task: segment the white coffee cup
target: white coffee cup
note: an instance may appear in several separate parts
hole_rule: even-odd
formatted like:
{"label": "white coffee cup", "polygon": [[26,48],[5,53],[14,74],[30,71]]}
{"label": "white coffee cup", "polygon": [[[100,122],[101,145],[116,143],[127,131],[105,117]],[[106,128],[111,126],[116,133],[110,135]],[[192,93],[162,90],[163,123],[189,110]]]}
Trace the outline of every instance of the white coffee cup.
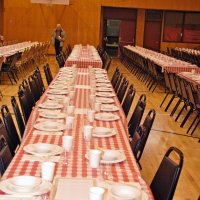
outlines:
{"label": "white coffee cup", "polygon": [[96,111],[99,112],[100,112],[101,108],[101,103],[99,102],[95,102],[95,105],[94,106]]}
{"label": "white coffee cup", "polygon": [[71,105],[70,104],[67,108],[67,114],[70,115],[74,114],[75,106]]}
{"label": "white coffee cup", "polygon": [[83,128],[83,133],[85,141],[86,140],[90,140],[92,136],[93,126],[87,125],[86,124]]}
{"label": "white coffee cup", "polygon": [[73,129],[74,121],[74,117],[72,116],[67,116],[66,121],[66,128],[69,129]]}
{"label": "white coffee cup", "polygon": [[89,192],[89,200],[103,200],[103,196],[105,192],[105,189],[100,187],[90,187]]}
{"label": "white coffee cup", "polygon": [[66,136],[62,136],[62,145],[66,152],[70,152],[72,148],[73,141],[73,137],[72,136],[64,135]]}
{"label": "white coffee cup", "polygon": [[43,180],[46,180],[51,182],[52,180],[53,182],[55,167],[55,163],[53,162],[43,162],[41,165],[41,175]]}
{"label": "white coffee cup", "polygon": [[89,164],[91,168],[98,168],[99,167],[101,155],[102,151],[93,149],[92,148],[89,152]]}
{"label": "white coffee cup", "polygon": [[94,122],[95,114],[95,110],[88,110],[88,121],[90,122]]}

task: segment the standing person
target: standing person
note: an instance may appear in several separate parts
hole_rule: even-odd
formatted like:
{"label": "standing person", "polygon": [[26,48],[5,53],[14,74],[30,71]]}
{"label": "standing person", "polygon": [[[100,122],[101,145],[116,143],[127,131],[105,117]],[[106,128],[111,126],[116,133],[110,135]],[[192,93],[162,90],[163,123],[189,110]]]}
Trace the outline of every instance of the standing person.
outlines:
{"label": "standing person", "polygon": [[62,50],[63,45],[65,40],[66,34],[64,30],[62,28],[60,24],[57,24],[56,29],[55,28],[52,34],[52,44],[54,45],[56,53],[56,56],[59,55]]}

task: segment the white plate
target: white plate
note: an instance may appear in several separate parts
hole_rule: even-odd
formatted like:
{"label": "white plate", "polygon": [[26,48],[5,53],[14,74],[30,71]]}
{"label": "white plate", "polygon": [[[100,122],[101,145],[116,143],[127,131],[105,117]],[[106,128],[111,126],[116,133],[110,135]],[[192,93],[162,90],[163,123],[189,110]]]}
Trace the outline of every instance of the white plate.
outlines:
{"label": "white plate", "polygon": [[67,90],[53,89],[49,89],[47,92],[47,93],[52,94],[62,95],[66,95],[67,94]]}
{"label": "white plate", "polygon": [[53,84],[49,86],[49,88],[54,89],[66,90],[68,87],[67,85],[59,84]]}
{"label": "white plate", "polygon": [[54,119],[66,118],[66,114],[64,113],[52,111],[46,111],[42,112],[38,115],[41,117],[47,118]]}
{"label": "white plate", "polygon": [[[126,160],[126,158],[123,151],[117,150],[103,150],[102,153],[102,158],[100,162],[102,164],[114,164],[122,162]],[[87,152],[85,155],[86,159],[89,159]],[[108,157],[104,157],[104,154],[108,155],[106,156]]]}
{"label": "white plate", "polygon": [[141,190],[137,187],[125,185],[117,185],[113,186],[110,190],[110,195],[115,199],[128,200],[141,199],[142,194]]}
{"label": "white plate", "polygon": [[48,192],[52,189],[52,184],[50,182],[42,180],[42,183],[37,187],[29,192],[17,192],[10,184],[10,179],[6,179],[6,180],[0,182],[0,189],[7,194],[14,195],[28,195],[33,196],[40,195],[44,194]]}
{"label": "white plate", "polygon": [[119,108],[117,106],[110,104],[104,104],[102,105],[101,106],[101,111],[110,112],[114,112],[119,111]]}
{"label": "white plate", "polygon": [[120,119],[118,115],[115,115],[111,113],[97,113],[96,115],[95,113],[95,118],[96,120],[107,121],[115,121]]}
{"label": "white plate", "polygon": [[66,96],[62,95],[57,95],[49,94],[47,95],[49,99],[54,100],[63,100],[67,97]]}
{"label": "white plate", "polygon": [[44,122],[36,123],[34,126],[34,128],[42,131],[46,131],[50,132],[61,131],[65,129],[67,127],[62,123],[57,122],[49,121],[51,122],[46,121]]}
{"label": "white plate", "polygon": [[96,90],[100,92],[112,92],[113,91],[112,88],[104,87],[97,87]]}
{"label": "white plate", "polygon": [[115,94],[114,93],[104,92],[98,92],[97,91],[96,96],[105,97],[109,98],[110,97],[115,97]]}
{"label": "white plate", "polygon": [[96,87],[107,87],[111,88],[112,86],[110,84],[104,83],[98,83],[97,82]]}
{"label": "white plate", "polygon": [[63,152],[63,147],[58,146],[58,145],[43,143],[35,143],[33,144],[29,144],[25,146],[24,146],[23,150],[27,153],[34,155],[41,156],[52,156],[60,154]]}
{"label": "white plate", "polygon": [[96,82],[99,83],[110,83],[110,81],[106,79],[104,79],[100,78],[102,79],[97,79]]}
{"label": "white plate", "polygon": [[116,131],[114,129],[103,127],[95,127],[93,131],[93,132],[92,136],[95,137],[111,137],[115,135],[116,135]]}
{"label": "white plate", "polygon": [[46,103],[39,104],[38,107],[48,109],[58,109],[63,108],[63,105],[58,103],[52,102],[44,102]]}
{"label": "white plate", "polygon": [[9,179],[9,183],[11,187],[12,187],[14,191],[19,192],[29,192],[33,190],[37,187],[42,183],[42,179],[38,177],[30,176],[15,176],[17,177],[13,177]]}
{"label": "white plate", "polygon": [[98,97],[97,96],[96,101],[99,102],[103,104],[114,103],[114,100],[111,98]]}

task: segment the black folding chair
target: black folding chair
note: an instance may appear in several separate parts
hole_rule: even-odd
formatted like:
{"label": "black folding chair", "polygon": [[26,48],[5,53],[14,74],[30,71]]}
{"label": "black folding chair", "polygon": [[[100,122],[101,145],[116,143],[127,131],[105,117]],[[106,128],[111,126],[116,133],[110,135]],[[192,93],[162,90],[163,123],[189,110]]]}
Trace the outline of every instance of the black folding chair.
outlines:
{"label": "black folding chair", "polygon": [[[154,196],[155,200],[172,200],[176,189],[177,184],[179,179],[183,164],[184,158],[183,154],[178,148],[174,147],[170,147],[167,151],[152,181],[150,187]],[[172,152],[174,152],[178,155],[179,159],[179,162],[177,163],[169,157]]]}

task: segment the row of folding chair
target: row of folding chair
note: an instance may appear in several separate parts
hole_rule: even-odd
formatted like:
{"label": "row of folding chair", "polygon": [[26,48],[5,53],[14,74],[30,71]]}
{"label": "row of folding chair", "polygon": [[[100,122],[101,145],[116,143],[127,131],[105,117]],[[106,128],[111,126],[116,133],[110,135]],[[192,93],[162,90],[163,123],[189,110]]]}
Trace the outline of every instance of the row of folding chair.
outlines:
{"label": "row of folding chair", "polygon": [[[163,158],[157,171],[150,185],[153,194],[155,199],[173,199],[173,198],[182,168],[184,159],[183,154],[180,150],[175,147],[170,147],[167,151]],[[140,162],[141,157],[143,153],[148,137],[155,119],[156,113],[154,109],[150,109],[143,122],[142,124],[141,122],[146,105],[146,97],[143,93],[139,99],[132,114],[130,121],[128,123],[130,138],[130,145],[134,156],[141,170],[142,168]],[[111,82],[116,93],[122,89],[125,87],[119,87],[117,82],[122,80],[122,75],[117,67],[113,76]],[[175,161],[170,158],[170,155],[172,152],[178,154],[178,160]],[[131,90],[134,90],[132,85],[131,85],[123,102],[125,102],[128,95]],[[127,83],[123,78],[122,84],[127,85]],[[124,103],[121,105],[126,113],[125,107],[123,107]],[[124,92],[121,93],[125,94]],[[119,98],[122,99],[124,98]]]}
{"label": "row of folding chair", "polygon": [[121,57],[121,61],[131,73],[144,83],[150,91],[154,92],[157,86],[159,85],[163,85],[164,81],[163,72],[162,74],[161,69],[157,64],[150,60],[143,57],[137,53],[136,52],[132,52],[126,49],[124,49]]}
{"label": "row of folding chair", "polygon": [[[177,121],[185,109],[186,111],[189,107],[189,109],[181,123],[180,127],[183,127],[189,118],[192,113],[196,113],[196,115],[194,119],[189,127],[187,131],[188,134],[192,128],[191,135],[192,135],[198,126],[200,122],[200,89],[196,87],[197,88],[194,87],[192,83],[182,78],[174,73],[170,73],[164,72],[166,94],[160,106],[161,108],[169,95],[171,93],[171,97],[167,104],[165,108],[165,111],[169,111],[168,110],[172,103],[175,99],[179,99],[178,100],[171,112],[170,116],[173,116],[181,105],[182,103],[182,107],[177,115],[175,119],[175,121]],[[195,127],[192,129],[193,125]]]}
{"label": "row of folding chair", "polygon": [[[28,80],[24,79],[19,86],[18,95],[20,106],[19,106],[15,97],[13,95],[11,98],[11,102],[14,113],[18,127],[19,135],[11,114],[7,106],[3,105],[1,108],[1,112],[4,124],[0,118],[0,169],[1,174],[3,174],[16,152],[23,138],[25,127],[27,123],[33,108],[35,104],[40,98],[43,93],[44,93],[45,89],[41,74],[38,67],[34,70],[33,74],[28,77]],[[44,70],[46,77],[47,83],[50,84],[53,78],[48,64],[44,65]]]}
{"label": "row of folding chair", "polygon": [[102,62],[102,68],[106,70],[107,72],[109,69],[112,61],[112,57],[110,56],[109,55],[106,51],[102,50],[104,49],[98,45],[97,47],[97,51],[98,51],[100,58],[101,56]]}
{"label": "row of folding chair", "polygon": [[[143,124],[140,125],[144,112],[146,105],[146,95],[142,94],[139,99],[137,104],[128,123],[130,139],[130,143],[132,148],[132,150],[137,162],[141,169],[141,166],[139,162],[139,161],[143,152],[147,139],[151,130],[152,125],[154,121],[156,113],[155,110],[151,109],[147,115],[143,123]],[[119,68],[117,67],[115,71],[111,80],[112,85],[117,95],[119,101],[122,105],[123,110],[125,115],[128,116],[130,109],[131,106],[136,92],[134,87],[131,83],[127,92],[126,91],[128,87],[129,82],[120,72]]]}
{"label": "row of folding chair", "polygon": [[194,64],[198,66],[200,66],[200,56],[195,54],[193,54],[189,52],[182,51],[181,49],[171,48],[167,48],[167,52],[169,56],[179,59],[184,61],[189,62],[192,64]]}

